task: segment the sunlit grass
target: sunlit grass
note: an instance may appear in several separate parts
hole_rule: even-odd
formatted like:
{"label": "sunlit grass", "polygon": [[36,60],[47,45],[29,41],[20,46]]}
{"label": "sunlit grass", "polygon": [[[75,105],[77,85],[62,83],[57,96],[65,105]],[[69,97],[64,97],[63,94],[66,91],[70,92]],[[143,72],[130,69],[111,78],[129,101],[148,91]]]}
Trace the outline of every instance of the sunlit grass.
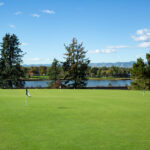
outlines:
{"label": "sunlit grass", "polygon": [[110,90],[29,90],[32,97],[28,99],[28,103],[25,107],[25,90],[0,90],[0,150],[148,150],[150,147],[150,92],[146,92],[144,97],[142,91],[132,91]]}

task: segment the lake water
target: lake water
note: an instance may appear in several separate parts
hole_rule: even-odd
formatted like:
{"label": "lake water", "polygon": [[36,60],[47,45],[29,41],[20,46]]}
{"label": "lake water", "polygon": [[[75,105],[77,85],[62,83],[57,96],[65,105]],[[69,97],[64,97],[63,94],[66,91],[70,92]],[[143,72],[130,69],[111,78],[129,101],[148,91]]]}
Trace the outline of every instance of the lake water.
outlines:
{"label": "lake water", "polygon": [[[87,87],[108,87],[110,85],[114,87],[120,86],[124,86],[128,85],[128,86],[130,85],[132,81],[130,80],[88,80],[87,85]],[[48,83],[51,81],[47,80],[45,81],[25,81],[25,87],[32,88],[30,87],[37,88],[44,87],[48,87]]]}

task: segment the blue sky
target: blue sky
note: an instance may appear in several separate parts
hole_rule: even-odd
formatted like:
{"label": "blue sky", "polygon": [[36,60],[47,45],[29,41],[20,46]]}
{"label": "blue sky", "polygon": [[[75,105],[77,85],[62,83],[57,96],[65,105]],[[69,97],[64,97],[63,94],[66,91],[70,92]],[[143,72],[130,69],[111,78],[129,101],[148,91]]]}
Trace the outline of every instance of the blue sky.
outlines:
{"label": "blue sky", "polygon": [[15,33],[22,44],[21,48],[27,53],[24,57],[24,64],[44,64],[51,63],[54,57],[61,61],[63,60],[63,54],[65,53],[64,44],[69,44],[74,36],[77,38],[79,42],[83,42],[85,49],[88,50],[87,57],[89,57],[92,62],[102,62],[135,61],[139,57],[145,58],[145,54],[150,51],[150,8],[149,10],[150,0],[0,0],[0,41],[6,33]]}

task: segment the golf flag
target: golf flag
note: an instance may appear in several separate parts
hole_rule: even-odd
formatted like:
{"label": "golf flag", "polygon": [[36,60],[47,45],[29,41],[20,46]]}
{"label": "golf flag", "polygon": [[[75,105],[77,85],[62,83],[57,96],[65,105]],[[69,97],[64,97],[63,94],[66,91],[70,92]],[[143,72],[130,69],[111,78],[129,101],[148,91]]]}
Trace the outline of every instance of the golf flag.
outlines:
{"label": "golf flag", "polygon": [[26,89],[26,95],[30,97],[31,96],[28,91],[28,89]]}

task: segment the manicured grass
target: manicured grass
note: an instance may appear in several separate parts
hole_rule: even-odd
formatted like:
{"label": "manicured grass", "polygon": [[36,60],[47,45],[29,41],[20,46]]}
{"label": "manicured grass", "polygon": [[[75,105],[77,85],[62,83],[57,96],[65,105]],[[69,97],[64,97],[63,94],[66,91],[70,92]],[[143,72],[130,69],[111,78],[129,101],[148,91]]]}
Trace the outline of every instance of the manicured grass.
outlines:
{"label": "manicured grass", "polygon": [[35,78],[40,79],[49,79],[49,76],[33,76],[30,78],[37,79]]}
{"label": "manicured grass", "polygon": [[[110,77],[91,77],[87,79],[90,80],[131,80],[131,78],[124,78]],[[49,80],[49,76],[33,76],[29,78],[27,77],[23,80]]]}
{"label": "manicured grass", "polygon": [[150,150],[150,92],[146,92],[145,96],[143,96],[141,91],[132,91],[110,90],[29,90],[32,97],[28,99],[28,106],[25,106],[25,90],[0,90],[0,150]]}
{"label": "manicured grass", "polygon": [[108,77],[99,77],[101,78],[97,77],[92,77],[94,78],[89,78],[89,80],[131,80],[131,78],[122,78]]}
{"label": "manicured grass", "polygon": [[30,80],[32,81],[33,80],[49,80],[49,76],[33,76],[29,78],[27,77],[22,80],[28,80],[26,81]]}

